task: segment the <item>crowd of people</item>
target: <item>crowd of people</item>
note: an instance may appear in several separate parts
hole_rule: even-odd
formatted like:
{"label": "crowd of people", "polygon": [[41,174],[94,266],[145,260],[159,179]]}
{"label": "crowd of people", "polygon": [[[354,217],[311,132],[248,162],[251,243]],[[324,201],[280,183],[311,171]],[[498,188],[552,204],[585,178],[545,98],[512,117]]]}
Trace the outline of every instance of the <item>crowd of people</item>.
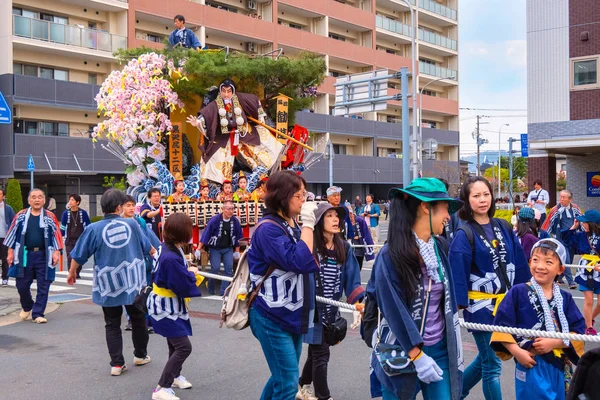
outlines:
{"label": "crowd of people", "polygon": [[[557,332],[596,335],[594,323],[600,312],[600,274],[596,261],[576,270],[575,279],[569,274],[575,254],[600,255],[600,213],[594,209],[583,212],[573,203],[570,191],[560,191],[559,203],[545,215],[549,197],[538,181],[528,197],[528,204],[517,211],[515,224],[496,218],[492,185],[484,177],[470,177],[461,187],[458,199],[450,196],[443,182],[435,178],[417,178],[404,188],[391,189],[385,209],[389,217],[388,239],[376,255],[374,244],[384,241],[378,229],[382,211],[369,193],[364,204],[357,198],[354,205],[341,204],[341,188],[334,186],[327,189],[327,202],[312,202],[303,178],[290,171],[279,171],[263,182],[260,194],[268,210],[253,234],[245,257],[252,280],[249,325],[262,350],[271,374],[263,389],[260,399],[332,400],[327,375],[331,349],[342,341],[348,326],[337,307],[316,302],[315,295],[357,305],[350,328],[361,327],[361,336],[372,350],[370,386],[372,397],[411,399],[420,391],[425,399],[465,399],[480,381],[485,399],[501,399],[502,362],[514,358],[516,398],[565,399],[574,369],[583,354],[583,342],[471,331],[478,351],[475,359],[466,367],[462,345],[459,310],[467,322]],[[129,317],[134,348],[133,365],[144,366],[152,361],[147,351],[149,327],[167,340],[168,359],[151,397],[156,400],[178,400],[174,389],[187,389],[193,386],[182,374],[183,364],[192,352],[192,326],[188,310],[189,298],[201,296],[200,285],[203,279],[193,262],[194,225],[185,213],[172,213],[164,222],[161,193],[152,188],[136,217],[136,200],[113,188],[105,192],[100,201],[104,218],[92,225],[77,193],[72,195],[60,223],[53,213],[44,208],[45,193],[35,188],[28,196],[29,208],[14,214],[0,193],[0,237],[8,276],[15,278],[22,307],[21,318],[46,323],[44,312],[61,250],[65,247],[69,261],[68,283],[75,284],[86,261],[95,256],[92,302],[102,307],[112,376],[118,376],[126,371],[121,330],[123,309]],[[234,202],[252,199],[243,176],[235,192],[228,181],[219,195],[223,211],[211,219],[198,238],[198,249],[208,250],[212,272],[233,276],[234,261],[240,258],[242,226],[233,214]],[[582,315],[569,291],[558,286],[562,277],[585,294]],[[375,260],[367,287],[361,285],[360,274],[364,260]],[[223,295],[227,284],[210,280],[208,293]],[[188,201],[179,182],[167,201]],[[309,348],[304,366],[299,364],[304,342]],[[37,278],[37,294],[34,302],[29,288]]]}

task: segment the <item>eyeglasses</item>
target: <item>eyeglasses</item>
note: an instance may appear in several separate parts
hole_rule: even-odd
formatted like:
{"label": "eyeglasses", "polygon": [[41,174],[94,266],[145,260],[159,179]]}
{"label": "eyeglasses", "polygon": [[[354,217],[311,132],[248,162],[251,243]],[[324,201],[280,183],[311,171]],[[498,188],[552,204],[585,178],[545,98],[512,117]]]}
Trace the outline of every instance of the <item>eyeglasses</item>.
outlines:
{"label": "eyeglasses", "polygon": [[306,200],[308,196],[308,192],[304,191],[304,192],[300,194],[296,194],[292,197],[294,197],[300,200]]}

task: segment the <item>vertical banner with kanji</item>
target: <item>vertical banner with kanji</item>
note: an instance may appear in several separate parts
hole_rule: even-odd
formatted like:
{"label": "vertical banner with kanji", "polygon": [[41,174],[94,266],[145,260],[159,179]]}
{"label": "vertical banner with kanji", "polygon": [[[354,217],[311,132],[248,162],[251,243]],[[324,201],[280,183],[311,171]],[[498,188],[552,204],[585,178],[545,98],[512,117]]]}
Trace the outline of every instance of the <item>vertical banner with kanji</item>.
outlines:
{"label": "vertical banner with kanji", "polygon": [[182,140],[181,123],[173,123],[173,129],[169,136],[169,168],[173,176],[183,173],[182,164],[183,159],[182,156],[182,146],[183,148]]}
{"label": "vertical banner with kanji", "polygon": [[[289,101],[292,99],[280,93],[279,95],[275,97],[277,103],[276,112],[276,129],[277,131],[287,135],[288,131],[288,115]],[[287,139],[280,139],[281,142],[285,144],[287,141]]]}

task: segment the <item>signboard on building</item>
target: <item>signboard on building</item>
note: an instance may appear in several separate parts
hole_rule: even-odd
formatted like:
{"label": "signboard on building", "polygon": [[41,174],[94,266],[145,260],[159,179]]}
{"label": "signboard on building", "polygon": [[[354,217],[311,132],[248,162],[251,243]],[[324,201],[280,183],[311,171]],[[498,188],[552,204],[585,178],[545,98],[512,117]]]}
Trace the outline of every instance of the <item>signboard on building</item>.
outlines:
{"label": "signboard on building", "polygon": [[182,155],[183,145],[182,141],[183,141],[181,130],[181,124],[177,123],[173,123],[173,129],[169,135],[169,169],[173,176],[175,176],[178,174],[182,175],[183,173],[182,167],[183,159]]}
{"label": "signboard on building", "polygon": [[587,180],[586,178],[587,186],[587,197],[600,197],[600,170],[595,172],[587,172]]}
{"label": "signboard on building", "polygon": [[0,91],[0,124],[11,124],[12,122],[12,114],[11,110],[6,101],[2,93]]}
{"label": "signboard on building", "polygon": [[528,157],[528,134],[521,134],[521,156],[524,157]]}

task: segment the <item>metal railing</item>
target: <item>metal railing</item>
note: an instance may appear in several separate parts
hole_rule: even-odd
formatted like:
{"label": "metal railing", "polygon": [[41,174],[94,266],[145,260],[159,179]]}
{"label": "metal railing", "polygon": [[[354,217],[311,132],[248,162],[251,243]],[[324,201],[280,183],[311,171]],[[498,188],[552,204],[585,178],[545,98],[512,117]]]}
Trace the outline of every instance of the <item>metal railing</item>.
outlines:
{"label": "metal railing", "polygon": [[457,49],[457,41],[449,38],[444,37],[438,34],[419,28],[418,31],[418,39],[422,41],[456,51]]}
{"label": "metal railing", "polygon": [[430,0],[419,0],[419,7],[423,9],[439,15],[457,21],[457,11],[449,7],[440,4],[434,1]]}
{"label": "metal railing", "polygon": [[26,17],[17,15],[13,15],[13,35],[57,43],[109,52],[113,53],[119,49],[127,47],[127,41],[126,37],[98,30],[83,28]]}
{"label": "metal railing", "polygon": [[376,17],[376,27],[392,32],[406,36],[412,37],[412,27],[391,19],[378,15]]}
{"label": "metal railing", "polygon": [[458,76],[456,70],[449,69],[420,61],[419,62],[419,72],[421,73],[430,75],[442,78],[449,78]]}

